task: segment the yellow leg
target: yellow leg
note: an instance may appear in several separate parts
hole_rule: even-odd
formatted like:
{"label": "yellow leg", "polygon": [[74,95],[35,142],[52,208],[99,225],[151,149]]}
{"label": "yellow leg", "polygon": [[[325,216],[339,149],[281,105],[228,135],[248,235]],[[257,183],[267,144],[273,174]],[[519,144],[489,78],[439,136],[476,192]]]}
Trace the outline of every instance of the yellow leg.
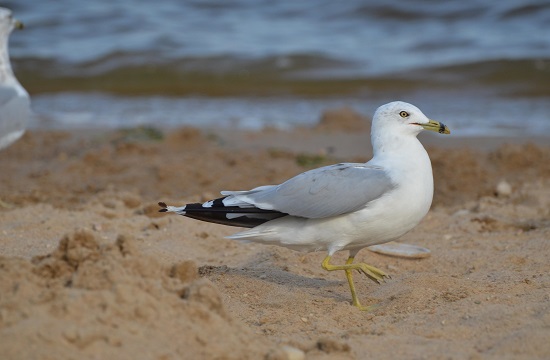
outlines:
{"label": "yellow leg", "polygon": [[349,257],[344,265],[330,265],[331,254],[326,256],[322,263],[322,267],[327,271],[344,270],[349,284],[353,305],[357,307],[361,310],[367,311],[373,309],[373,306],[369,306],[365,307],[360,304],[353,281],[352,271],[356,270],[365,275],[372,280],[379,283],[384,280],[385,277],[389,277],[384,272],[374,267],[364,263],[359,263],[353,264],[354,259],[353,255]]}
{"label": "yellow leg", "polygon": [[[352,276],[352,270],[348,269],[344,270],[346,275],[347,280],[349,285],[352,297],[352,304],[362,310],[368,310],[360,304],[356,291]],[[346,265],[350,264],[354,261],[354,257],[350,256],[346,261]],[[327,264],[328,266],[328,261]]]}

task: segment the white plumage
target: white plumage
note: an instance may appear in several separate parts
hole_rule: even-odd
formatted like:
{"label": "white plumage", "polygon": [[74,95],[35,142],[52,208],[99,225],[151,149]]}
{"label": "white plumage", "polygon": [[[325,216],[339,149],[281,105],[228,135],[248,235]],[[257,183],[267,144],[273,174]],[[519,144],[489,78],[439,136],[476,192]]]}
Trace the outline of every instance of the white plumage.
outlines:
{"label": "white plumage", "polygon": [[30,102],[28,92],[23,88],[15,77],[11,67],[8,49],[9,36],[14,28],[21,28],[22,24],[13,18],[10,10],[4,8],[0,8],[0,150],[10,145],[17,140],[24,134],[27,122],[30,115]]}

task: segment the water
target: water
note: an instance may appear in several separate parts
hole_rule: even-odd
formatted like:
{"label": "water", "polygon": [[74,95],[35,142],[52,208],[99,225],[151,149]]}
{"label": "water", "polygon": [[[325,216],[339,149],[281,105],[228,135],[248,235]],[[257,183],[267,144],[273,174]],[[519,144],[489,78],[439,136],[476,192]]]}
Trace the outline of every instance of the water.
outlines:
{"label": "water", "polygon": [[235,126],[245,128],[284,127],[313,124],[325,108],[349,105],[369,115],[382,103],[397,99],[414,102],[430,116],[446,121],[460,135],[484,135],[497,134],[522,135],[550,133],[550,2],[533,0],[488,2],[479,0],[468,0],[459,2],[423,1],[254,1],[102,0],[91,1],[61,0],[50,2],[17,0],[1,2],[27,25],[27,30],[12,34],[10,50],[17,76],[33,96],[33,108],[39,116],[33,126],[44,127],[133,126],[141,123],[162,126]]}

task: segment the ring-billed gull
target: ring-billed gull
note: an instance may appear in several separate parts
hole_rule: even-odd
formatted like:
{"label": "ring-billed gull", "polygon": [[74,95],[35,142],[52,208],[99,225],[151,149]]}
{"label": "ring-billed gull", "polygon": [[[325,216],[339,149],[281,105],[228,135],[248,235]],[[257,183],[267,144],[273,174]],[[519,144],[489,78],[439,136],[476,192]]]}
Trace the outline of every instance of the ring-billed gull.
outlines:
{"label": "ring-billed gull", "polygon": [[[418,108],[408,103],[397,101],[379,107],[373,117],[371,132],[373,158],[366,163],[340,163],[304,172],[279,185],[261,186],[248,191],[221,191],[223,197],[200,204],[196,203],[178,207],[159,203],[162,212],[172,212],[192,218],[221,224],[252,228],[227,237],[231,239],[251,241],[282,246],[301,251],[328,251],[321,267],[328,271],[343,270],[347,277],[354,305],[363,310],[370,309],[360,305],[351,272],[355,269],[377,283],[388,277],[383,271],[364,263],[352,263],[359,250],[365,247],[390,241],[399,238],[417,225],[427,213],[431,205],[433,194],[433,178],[430,160],[426,151],[416,136],[424,129],[445,134],[451,133],[444,124],[427,118]],[[339,265],[330,264],[331,257],[338,250],[349,250],[349,257],[345,264]]]}
{"label": "ring-billed gull", "polygon": [[0,8],[0,150],[10,145],[21,137],[25,131],[26,124],[30,115],[30,102],[28,93],[20,84],[15,77],[11,67],[8,49],[9,36],[13,29],[23,27],[21,22],[13,18],[10,10],[4,8]]}

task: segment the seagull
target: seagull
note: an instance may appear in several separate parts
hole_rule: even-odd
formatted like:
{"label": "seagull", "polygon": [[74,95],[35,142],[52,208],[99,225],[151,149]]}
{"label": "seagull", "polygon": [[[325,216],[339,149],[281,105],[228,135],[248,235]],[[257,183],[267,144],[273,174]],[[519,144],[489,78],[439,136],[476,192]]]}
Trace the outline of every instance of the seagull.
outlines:
{"label": "seagull", "polygon": [[13,18],[11,11],[5,8],[0,8],[0,150],[7,147],[16,141],[24,134],[27,121],[30,116],[30,100],[27,92],[16,79],[11,67],[8,50],[8,44],[9,36],[13,29],[22,29],[24,24]]}
{"label": "seagull", "polygon": [[[202,203],[194,203],[181,206],[169,206],[159,201],[160,212],[171,212],[194,219],[226,225],[250,228],[227,237],[231,239],[277,245],[304,252],[326,251],[327,255],[320,266],[327,271],[344,271],[351,291],[352,304],[362,310],[370,310],[374,306],[362,306],[357,295],[352,275],[354,269],[378,284],[389,276],[381,270],[362,262],[354,263],[355,256],[362,248],[395,240],[414,228],[426,215],[431,205],[433,196],[433,175],[429,156],[416,136],[423,130],[433,131],[443,134],[450,134],[448,126],[428,118],[415,106],[398,100],[379,107],[372,118],[371,139],[374,157],[366,163],[340,163],[306,171],[278,185],[266,185],[243,191],[221,191],[222,197]],[[350,255],[344,264],[331,264],[331,259],[335,252],[348,249]]]}

